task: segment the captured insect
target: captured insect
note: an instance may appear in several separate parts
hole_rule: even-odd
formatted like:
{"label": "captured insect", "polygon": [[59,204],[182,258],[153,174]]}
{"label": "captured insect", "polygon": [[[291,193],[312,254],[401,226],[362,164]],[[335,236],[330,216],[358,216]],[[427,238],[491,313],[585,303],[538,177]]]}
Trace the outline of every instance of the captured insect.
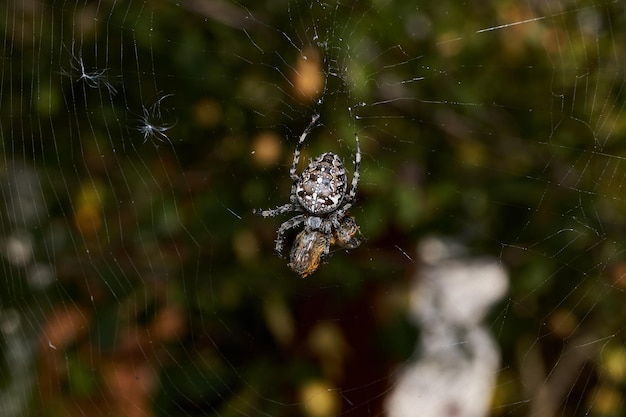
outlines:
{"label": "captured insect", "polygon": [[263,217],[272,217],[290,212],[301,213],[282,223],[278,229],[275,250],[281,257],[285,246],[285,233],[289,230],[304,225],[303,230],[296,236],[291,250],[289,267],[303,278],[313,273],[328,256],[331,246],[335,245],[348,249],[354,249],[361,244],[360,230],[353,217],[347,216],[347,212],[355,201],[359,179],[361,156],[359,137],[355,132],[356,150],[354,161],[354,171],[350,189],[348,192],[347,175],[344,165],[339,156],[331,152],[327,152],[313,159],[300,175],[296,175],[301,149],[307,137],[318,121],[320,115],[314,115],[311,122],[301,135],[294,151],[293,162],[289,172],[293,182],[288,203],[273,209],[253,211]]}

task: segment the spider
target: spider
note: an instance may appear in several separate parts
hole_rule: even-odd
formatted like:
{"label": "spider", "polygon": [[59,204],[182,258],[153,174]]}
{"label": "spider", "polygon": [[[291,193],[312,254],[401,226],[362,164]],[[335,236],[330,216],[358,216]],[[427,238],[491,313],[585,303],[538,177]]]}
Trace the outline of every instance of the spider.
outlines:
{"label": "spider", "polygon": [[285,245],[285,234],[288,230],[304,225],[303,229],[296,237],[291,251],[289,267],[303,278],[313,273],[328,255],[331,246],[336,244],[349,250],[358,247],[361,242],[359,228],[354,218],[345,215],[355,201],[358,186],[361,155],[358,135],[355,132],[356,150],[354,161],[354,171],[350,190],[347,193],[347,173],[339,156],[331,152],[324,153],[311,161],[300,176],[296,175],[301,149],[306,138],[317,122],[319,115],[314,115],[310,123],[301,135],[294,151],[293,162],[289,172],[293,182],[288,203],[273,209],[253,211],[263,217],[273,217],[289,212],[301,213],[282,223],[278,229],[275,247],[276,252],[281,256]]}

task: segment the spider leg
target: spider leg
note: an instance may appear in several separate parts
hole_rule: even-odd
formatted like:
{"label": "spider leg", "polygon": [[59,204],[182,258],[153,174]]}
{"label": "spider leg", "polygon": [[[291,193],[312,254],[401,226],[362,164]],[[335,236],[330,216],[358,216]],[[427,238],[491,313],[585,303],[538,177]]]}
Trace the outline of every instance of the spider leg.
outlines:
{"label": "spider leg", "polygon": [[275,249],[278,255],[282,257],[282,253],[284,248],[285,232],[288,230],[296,227],[303,223],[306,219],[306,215],[301,214],[294,217],[282,223],[277,231],[277,235]]}
{"label": "spider leg", "polygon": [[329,252],[332,239],[333,229],[335,219],[336,218],[332,217],[323,221],[321,227],[320,225],[320,230],[325,237],[326,241],[326,245],[324,246],[324,250],[321,259],[324,261],[328,259]]}
{"label": "spider leg", "polygon": [[354,249],[360,246],[361,242],[360,229],[353,217],[345,217],[342,221],[339,228],[336,229],[334,235],[335,239],[335,243],[339,246],[348,249]]}
{"label": "spider leg", "polygon": [[[354,170],[352,182],[350,191],[346,197],[346,201],[351,202],[355,200],[357,191],[358,184],[360,176],[361,153],[359,137],[355,131],[356,151],[354,161]],[[348,210],[346,209],[344,212]]]}
{"label": "spider leg", "polygon": [[341,226],[339,224],[339,219],[343,219],[345,216],[347,212],[351,207],[352,203],[349,202],[345,204],[333,214],[332,218],[332,222],[333,226],[337,229]]}
{"label": "spider leg", "polygon": [[339,219],[343,219],[348,210],[351,208],[352,204],[356,198],[357,189],[360,176],[361,151],[360,146],[360,141],[357,133],[355,131],[356,151],[354,161],[354,166],[355,166],[350,190],[344,199],[346,203],[331,216],[332,225],[336,231],[340,229]]}
{"label": "spider leg", "polygon": [[319,118],[319,114],[314,114],[310,123],[305,129],[301,135],[294,151],[294,157],[292,165],[289,172],[293,182],[290,197],[290,203],[278,207],[273,209],[264,210],[260,209],[254,209],[252,213],[265,217],[273,217],[291,211],[296,211],[300,212],[299,205],[296,204],[297,200],[295,192],[299,178],[296,174],[298,164],[302,146],[306,138],[317,122]]}
{"label": "spider leg", "polygon": [[312,118],[311,122],[305,129],[301,135],[294,151],[294,157],[293,161],[292,166],[289,172],[290,176],[294,183],[294,187],[292,187],[292,195],[295,187],[295,183],[299,180],[298,176],[296,176],[296,172],[302,147],[307,136],[313,128],[319,118],[319,114],[315,114]]}
{"label": "spider leg", "polygon": [[354,172],[350,190],[344,199],[345,203],[341,208],[334,212],[330,218],[333,228],[337,231],[341,231],[342,227],[339,220],[343,221],[346,214],[351,207],[356,198],[357,191],[360,174],[361,152],[360,145],[360,141],[357,133],[355,132],[356,151],[354,159]]}
{"label": "spider leg", "polygon": [[335,224],[339,225],[334,215],[331,215],[330,218],[327,218],[323,220],[318,228],[324,235],[329,236],[332,234],[332,231]]}
{"label": "spider leg", "polygon": [[253,212],[255,214],[264,217],[274,217],[290,211],[301,211],[293,203],[289,203],[272,209],[265,210],[259,209],[254,209]]}
{"label": "spider leg", "polygon": [[320,260],[325,263],[328,259],[330,250],[331,238],[329,238],[327,234],[325,237],[323,251]]}

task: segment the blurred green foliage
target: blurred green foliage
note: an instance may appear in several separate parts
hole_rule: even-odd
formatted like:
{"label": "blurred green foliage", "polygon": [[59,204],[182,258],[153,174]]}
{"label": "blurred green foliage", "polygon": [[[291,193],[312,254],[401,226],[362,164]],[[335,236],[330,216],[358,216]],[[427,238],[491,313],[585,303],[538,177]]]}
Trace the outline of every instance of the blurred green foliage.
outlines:
{"label": "blurred green foliage", "polygon": [[[511,272],[511,294],[489,322],[502,346],[505,363],[492,414],[523,415],[529,410],[504,406],[526,400],[521,367],[537,365],[522,355],[539,343],[546,370],[558,362],[564,345],[586,331],[595,342],[611,337],[607,353],[623,347],[624,163],[623,83],[624,17],[619,3],[577,5],[575,9],[545,11],[543,2],[530,9],[513,1],[459,3],[448,0],[415,5],[400,1],[328,3],[296,1],[263,3],[136,1],[123,2],[15,2],[4,6],[5,51],[1,66],[0,125],[3,147],[3,240],[26,232],[32,253],[23,262],[4,253],[0,311],[19,310],[25,324],[21,332],[36,341],[32,371],[37,377],[30,416],[98,415],[312,415],[303,396],[314,380],[351,394],[342,398],[327,390],[330,409],[345,415],[379,415],[393,368],[411,356],[417,335],[406,316],[408,287],[419,264],[414,248],[422,237],[432,234],[453,236],[466,244],[474,254],[496,256]],[[254,217],[251,209],[287,203],[293,146],[314,113],[321,113],[321,125],[311,135],[305,151],[307,157],[331,150],[351,161],[356,130],[364,148],[358,203],[352,209],[366,241],[351,252],[338,251],[310,278],[300,281],[272,251],[277,227],[285,220]],[[598,392],[623,394],[624,374],[602,371],[620,368],[621,361],[598,354],[570,387],[590,404]],[[320,97],[298,97],[295,67],[303,53],[319,53],[325,84]],[[55,281],[44,289],[32,285],[33,264],[49,265]],[[37,174],[28,200],[17,178],[30,169]],[[11,363],[2,363],[2,388],[11,385]],[[573,402],[562,406],[564,415],[575,415]],[[530,20],[498,31],[498,24]],[[30,203],[38,214],[25,218]]]}

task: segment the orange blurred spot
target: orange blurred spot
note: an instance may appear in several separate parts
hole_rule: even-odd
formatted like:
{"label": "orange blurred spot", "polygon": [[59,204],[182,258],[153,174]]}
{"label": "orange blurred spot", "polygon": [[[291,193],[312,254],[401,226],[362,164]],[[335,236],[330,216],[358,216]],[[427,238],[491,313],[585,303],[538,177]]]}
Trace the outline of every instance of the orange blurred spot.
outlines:
{"label": "orange blurred spot", "polygon": [[459,33],[451,31],[452,32],[446,32],[440,35],[436,44],[439,51],[443,56],[448,57],[452,57],[457,55],[461,52],[463,45],[461,41],[462,37]]}
{"label": "orange blurred spot", "polygon": [[273,165],[278,161],[281,156],[282,150],[280,139],[277,134],[267,131],[269,132],[262,132],[255,137],[253,143],[253,158],[256,163],[262,166],[268,166]]}
{"label": "orange blurred spot", "polygon": [[300,387],[300,398],[305,408],[306,415],[313,417],[324,417],[338,415],[340,408],[340,399],[337,391],[325,381],[317,381],[313,380],[306,383]]}
{"label": "orange blurred spot", "polygon": [[93,235],[101,227],[102,223],[101,211],[102,205],[102,196],[104,189],[100,184],[91,182],[83,184],[76,198],[74,217],[74,224],[81,234],[88,235]]}
{"label": "orange blurred spot", "polygon": [[569,310],[561,308],[555,311],[549,316],[548,321],[548,327],[558,336],[562,338],[566,338],[572,334],[578,325],[578,321],[574,314]]}
{"label": "orange blurred spot", "polygon": [[183,334],[186,328],[186,321],[182,310],[175,306],[171,306],[162,309],[159,311],[150,327],[151,328],[150,333],[157,339],[164,341],[174,340]]}
{"label": "orange blurred spot", "polygon": [[194,104],[193,112],[195,123],[200,126],[206,128],[214,128],[222,121],[223,115],[221,106],[217,100],[206,98],[198,101]]}
{"label": "orange blurred spot", "polygon": [[62,350],[74,342],[77,338],[88,330],[89,318],[84,310],[76,306],[68,305],[57,308],[50,313],[48,319],[43,328],[40,339],[42,347],[45,349]]}
{"label": "orange blurred spot", "polygon": [[282,296],[276,293],[270,295],[263,300],[263,309],[265,321],[270,331],[275,338],[283,347],[291,344],[296,333],[296,327],[293,315]]}
{"label": "orange blurred spot", "polygon": [[593,395],[590,395],[588,400],[590,409],[594,412],[594,415],[615,415],[620,409],[623,404],[623,399],[621,393],[615,390],[613,386],[601,386],[594,391]]}
{"label": "orange blurred spot", "polygon": [[307,340],[307,348],[320,360],[324,375],[337,379],[341,378],[343,374],[345,359],[350,352],[350,347],[347,342],[340,326],[334,323],[327,323],[323,322],[315,325],[309,334]]}
{"label": "orange blurred spot", "polygon": [[612,282],[612,284],[622,288],[626,288],[626,263],[622,262],[614,266],[611,270],[610,279]]}
{"label": "orange blurred spot", "polygon": [[115,415],[126,417],[141,417],[152,416],[151,405],[151,395],[157,386],[157,379],[156,372],[148,362],[133,364],[118,362],[114,362],[103,372],[107,389],[115,411]]}
{"label": "orange blurred spot", "polygon": [[310,47],[303,50],[297,61],[295,75],[293,82],[296,95],[303,100],[311,100],[319,96],[322,90],[324,83],[324,76],[322,70],[322,62],[321,55],[318,49]]}
{"label": "orange blurred spot", "polygon": [[74,222],[77,229],[84,235],[93,235],[100,227],[102,223],[100,212],[97,208],[93,206],[86,205],[84,206],[80,206],[75,213],[74,218]]}
{"label": "orange blurred spot", "polygon": [[243,261],[247,261],[254,258],[258,255],[259,250],[259,246],[258,241],[255,234],[248,230],[243,230],[238,232],[234,235],[233,242],[233,247],[236,254],[239,260]]}
{"label": "orange blurred spot", "polygon": [[602,365],[599,369],[601,370],[601,374],[609,377],[613,382],[622,383],[626,380],[626,353],[621,346],[608,346],[601,355]]}

